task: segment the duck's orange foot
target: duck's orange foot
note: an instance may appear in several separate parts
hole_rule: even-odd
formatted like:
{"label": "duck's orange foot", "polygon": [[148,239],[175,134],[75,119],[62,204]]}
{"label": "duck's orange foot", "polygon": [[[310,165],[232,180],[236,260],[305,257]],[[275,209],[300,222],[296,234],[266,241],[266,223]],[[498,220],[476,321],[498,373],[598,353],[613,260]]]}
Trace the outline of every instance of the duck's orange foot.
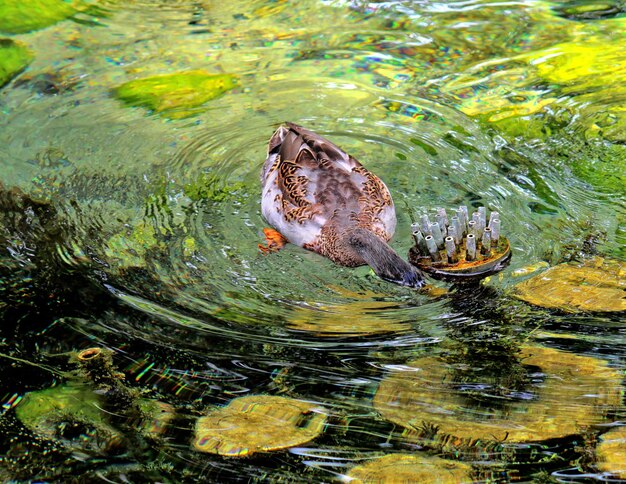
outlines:
{"label": "duck's orange foot", "polygon": [[277,231],[273,229],[269,228],[264,228],[263,231],[266,239],[267,245],[258,244],[259,249],[262,253],[267,254],[272,252],[276,252],[285,246],[288,241]]}

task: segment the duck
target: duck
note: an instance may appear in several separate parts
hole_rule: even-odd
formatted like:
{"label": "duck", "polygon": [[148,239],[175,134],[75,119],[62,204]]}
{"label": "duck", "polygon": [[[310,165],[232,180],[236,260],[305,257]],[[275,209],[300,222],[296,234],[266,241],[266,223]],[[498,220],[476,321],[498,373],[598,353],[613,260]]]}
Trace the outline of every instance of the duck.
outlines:
{"label": "duck", "polygon": [[264,251],[274,251],[288,242],[317,253],[342,266],[353,267],[368,265],[384,280],[405,286],[419,288],[425,284],[423,273],[400,257],[388,243],[394,233],[397,222],[393,200],[385,183],[356,159],[322,136],[291,122],[286,122],[277,129],[269,140],[267,157],[261,171],[262,198],[261,203],[262,216],[274,230],[264,230],[268,243],[268,247],[260,246]]}

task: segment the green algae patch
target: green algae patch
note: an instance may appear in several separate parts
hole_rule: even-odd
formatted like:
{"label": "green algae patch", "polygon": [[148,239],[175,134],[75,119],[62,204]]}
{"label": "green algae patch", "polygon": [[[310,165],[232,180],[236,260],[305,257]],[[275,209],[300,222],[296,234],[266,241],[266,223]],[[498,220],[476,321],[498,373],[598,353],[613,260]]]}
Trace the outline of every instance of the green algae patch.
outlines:
{"label": "green algae patch", "polygon": [[431,438],[434,445],[447,445],[452,442],[461,449],[475,441],[492,442],[519,442],[540,441],[577,434],[586,426],[602,423],[609,411],[613,411],[621,405],[621,373],[609,367],[603,360],[539,346],[525,346],[520,352],[519,361],[529,375],[542,375],[541,379],[530,377],[520,389],[516,386],[507,390],[509,397],[499,402],[488,396],[486,401],[464,389],[493,384],[487,377],[474,381],[460,383],[463,365],[451,364],[438,357],[426,357],[411,361],[382,380],[373,400],[374,407],[383,418],[407,429],[409,435],[414,432],[418,438]]}
{"label": "green algae patch", "polygon": [[130,81],[114,89],[114,95],[126,104],[136,107],[143,107],[172,119],[179,119],[193,116],[205,110],[204,104],[237,86],[237,77],[229,74],[212,74],[199,70],[180,73],[161,75]]}
{"label": "green algae patch", "polygon": [[25,45],[18,41],[14,41],[10,39],[0,39],[0,88],[7,83],[14,77],[27,67],[32,60],[32,55]]}
{"label": "green algae patch", "polygon": [[626,288],[626,264],[619,261],[596,257],[580,263],[572,263],[560,264],[515,286],[515,296],[531,304],[547,308],[553,308],[568,312],[588,311],[593,312],[615,312],[626,311],[626,300],[623,295]]}
{"label": "green algae patch", "polygon": [[304,444],[319,436],[323,431],[326,421],[326,414],[315,404],[284,397],[257,395],[235,398],[225,407],[212,410],[205,416],[197,420],[193,442],[193,447],[197,451],[231,457],[245,457],[262,452],[270,452]]}
{"label": "green algae patch", "polygon": [[70,17],[86,7],[82,2],[75,1],[53,0],[0,0],[0,32],[11,34],[19,34],[37,30],[47,27]]}
{"label": "green algae patch", "polygon": [[626,479],[626,427],[617,427],[607,432],[600,437],[600,441],[596,449],[597,461],[597,465],[598,469],[616,476],[622,479]]}
{"label": "green algae patch", "polygon": [[105,400],[88,385],[83,383],[69,382],[68,383],[43,390],[27,393],[20,404],[16,409],[17,418],[28,428],[40,437],[50,440],[62,442],[68,448],[107,454],[124,448],[124,439],[121,433],[107,423],[104,418],[105,414],[102,410]]}
{"label": "green algae patch", "polygon": [[399,483],[418,482],[435,482],[445,484],[454,484],[462,482],[472,482],[471,474],[472,468],[469,464],[440,458],[434,456],[420,455],[393,454],[372,460],[364,464],[352,468],[347,475],[352,483],[374,483],[395,482]]}

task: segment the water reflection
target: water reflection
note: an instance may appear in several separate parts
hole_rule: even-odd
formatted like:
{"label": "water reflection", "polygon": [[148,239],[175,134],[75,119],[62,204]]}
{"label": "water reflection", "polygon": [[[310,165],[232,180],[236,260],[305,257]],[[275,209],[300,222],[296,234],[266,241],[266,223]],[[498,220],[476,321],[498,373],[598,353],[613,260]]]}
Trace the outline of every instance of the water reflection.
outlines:
{"label": "water reflection", "polygon": [[[300,2],[102,2],[50,27],[14,36],[33,50],[33,61],[1,91],[0,286],[0,398],[3,404],[0,473],[3,479],[62,479],[73,476],[160,480],[252,478],[296,480],[304,475],[314,480],[342,479],[353,467],[387,454],[419,453],[460,460],[453,436],[434,446],[435,427],[416,422],[423,435],[402,423],[389,423],[373,405],[383,392],[401,402],[393,410],[416,418],[415,406],[439,413],[441,430],[451,423],[446,402],[460,403],[469,441],[494,411],[533,415],[531,408],[543,408],[553,430],[568,415],[567,432],[553,432],[539,442],[534,426],[527,444],[504,437],[498,424],[482,444],[464,447],[461,459],[473,466],[472,479],[599,478],[592,460],[598,434],[624,419],[618,372],[624,368],[623,322],[619,315],[567,313],[530,306],[511,297],[509,288],[533,274],[519,270],[581,259],[592,253],[624,260],[623,121],[623,19],[610,1],[587,9],[589,2],[324,2],[307,0]],[[393,246],[404,256],[412,244],[409,225],[426,209],[463,205],[499,211],[514,253],[511,266],[484,286],[456,287],[437,297],[386,284],[364,268],[348,269],[292,246],[270,256],[258,253],[261,231],[259,172],[269,135],[285,119],[305,125],[336,142],[384,180],[394,197],[399,223]],[[64,388],[73,369],[66,354],[93,346],[112,349],[114,365],[125,375],[125,385],[152,399],[173,405],[178,416],[163,440],[126,455],[71,454],[60,438],[36,436],[15,414],[26,393]],[[235,461],[198,453],[190,446],[195,423],[207,410],[247,395],[277,395],[329,409],[324,433],[310,442],[283,452]],[[241,82],[185,119],[168,119],[145,108],[126,107],[111,92],[130,80],[199,69],[238,77]],[[384,389],[395,377],[401,384],[444,393],[425,401]],[[612,393],[604,408],[587,405],[609,387]],[[116,420],[124,435],[138,436],[137,424]],[[561,389],[561,398],[545,397],[547,389]]]}

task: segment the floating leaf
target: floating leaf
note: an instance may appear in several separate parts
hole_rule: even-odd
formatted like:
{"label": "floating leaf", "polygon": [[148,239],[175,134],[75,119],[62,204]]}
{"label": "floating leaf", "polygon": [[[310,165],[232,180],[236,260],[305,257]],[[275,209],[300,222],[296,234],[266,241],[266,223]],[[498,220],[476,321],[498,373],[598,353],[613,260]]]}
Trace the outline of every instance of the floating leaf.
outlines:
{"label": "floating leaf", "polygon": [[7,83],[16,75],[24,69],[32,61],[32,55],[23,43],[9,39],[0,39],[0,87],[4,86]]}
{"label": "floating leaf", "polygon": [[596,452],[597,456],[597,466],[601,471],[610,473],[622,479],[626,479],[626,427],[617,427],[607,432],[600,437],[600,443],[598,444]]}
{"label": "floating leaf", "polygon": [[256,453],[273,451],[304,444],[320,435],[326,422],[326,415],[314,404],[283,397],[258,395],[233,399],[226,407],[211,410],[208,415],[197,420],[193,445],[198,451],[234,457],[249,456]]}
{"label": "floating leaf", "polygon": [[554,308],[569,312],[584,311],[604,312],[617,311],[626,311],[626,266],[623,262],[596,257],[580,263],[570,263],[558,265],[534,277],[515,286],[515,292],[517,297],[529,303],[548,308]]}
{"label": "floating leaf", "polygon": [[229,74],[212,74],[200,70],[173,74],[160,75],[128,82],[115,89],[114,93],[120,100],[132,106],[144,107],[173,119],[186,118],[197,114],[205,110],[200,107],[206,102],[219,96],[237,85],[237,77]]}
{"label": "floating leaf", "polygon": [[432,456],[392,454],[368,462],[351,469],[348,474],[351,483],[413,482],[417,483],[434,482],[444,484],[454,484],[462,482],[471,482],[470,474],[472,470],[471,465]]}
{"label": "floating leaf", "polygon": [[77,1],[53,0],[0,0],[0,32],[12,34],[17,34],[24,33],[44,28],[67,18],[73,15],[78,11],[85,8],[84,3]]}
{"label": "floating leaf", "polygon": [[[535,377],[525,388],[509,390],[511,395],[525,395],[524,398],[509,398],[505,401],[488,406],[478,405],[459,387],[455,372],[459,365],[450,365],[440,358],[426,357],[409,362],[399,370],[391,372],[380,384],[373,401],[374,407],[387,420],[411,430],[423,428],[438,429],[434,432],[443,439],[471,442],[476,440],[517,442],[538,441],[578,434],[582,426],[603,422],[606,411],[620,406],[622,374],[612,369],[602,360],[538,346],[529,346],[522,349],[519,359],[523,365],[538,368],[543,378],[539,383]],[[465,384],[477,386],[490,385],[487,378]]]}

